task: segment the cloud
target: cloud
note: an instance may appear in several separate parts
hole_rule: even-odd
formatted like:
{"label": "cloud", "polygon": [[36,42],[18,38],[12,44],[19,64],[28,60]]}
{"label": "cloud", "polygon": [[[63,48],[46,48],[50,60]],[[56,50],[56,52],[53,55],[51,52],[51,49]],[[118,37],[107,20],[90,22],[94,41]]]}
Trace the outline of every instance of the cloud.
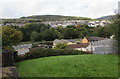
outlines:
{"label": "cloud", "polygon": [[118,8],[117,7],[118,0],[1,0],[0,5],[0,18],[16,18],[24,16],[37,15],[52,14],[59,15],[76,16],[81,16],[86,17],[95,18],[107,15],[111,15],[114,14],[114,9]]}

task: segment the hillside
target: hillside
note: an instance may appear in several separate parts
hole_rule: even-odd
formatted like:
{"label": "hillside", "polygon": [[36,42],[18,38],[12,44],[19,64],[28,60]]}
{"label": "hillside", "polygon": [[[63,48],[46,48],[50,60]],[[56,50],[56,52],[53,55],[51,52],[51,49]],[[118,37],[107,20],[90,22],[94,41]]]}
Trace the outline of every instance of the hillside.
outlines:
{"label": "hillside", "polygon": [[35,16],[22,17],[19,19],[38,19],[44,21],[51,21],[64,20],[91,20],[91,18],[83,17],[78,17],[68,16],[54,15],[33,15]]}
{"label": "hillside", "polygon": [[116,18],[115,15],[107,15],[109,16],[104,16],[96,19],[103,20],[114,20]]}
{"label": "hillside", "polygon": [[118,56],[116,55],[69,55],[67,56],[56,56],[40,58],[29,60],[23,61],[16,64],[17,69],[20,74],[20,77],[118,77],[118,64],[117,66],[118,62]]}

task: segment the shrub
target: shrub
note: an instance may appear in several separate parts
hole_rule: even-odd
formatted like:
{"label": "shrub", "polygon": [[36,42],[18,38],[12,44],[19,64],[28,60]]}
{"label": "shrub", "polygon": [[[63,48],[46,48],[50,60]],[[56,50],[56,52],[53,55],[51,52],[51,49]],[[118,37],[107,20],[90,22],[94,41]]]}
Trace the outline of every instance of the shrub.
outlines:
{"label": "shrub", "polygon": [[55,49],[68,49],[68,45],[65,43],[58,43],[55,47]]}
{"label": "shrub", "polygon": [[11,46],[15,44],[20,42],[21,41],[23,37],[23,33],[22,32],[10,27],[11,26],[4,26],[6,27],[2,27],[2,40],[5,40],[3,41],[2,41],[2,45],[5,46]]}
{"label": "shrub", "polygon": [[10,46],[3,46],[2,49],[2,51],[9,51],[14,52],[15,50]]}
{"label": "shrub", "polygon": [[30,50],[31,51],[23,55],[18,56],[17,60],[15,60],[19,62],[20,61],[31,59],[43,57],[55,56],[64,55],[77,55],[85,53],[86,52],[74,50],[62,49],[52,49],[38,48],[32,48],[34,49]]}

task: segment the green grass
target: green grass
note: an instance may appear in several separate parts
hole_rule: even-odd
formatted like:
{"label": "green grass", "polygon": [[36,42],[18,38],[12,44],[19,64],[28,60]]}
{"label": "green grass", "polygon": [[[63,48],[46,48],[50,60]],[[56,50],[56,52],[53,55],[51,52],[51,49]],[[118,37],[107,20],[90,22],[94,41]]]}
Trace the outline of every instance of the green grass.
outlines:
{"label": "green grass", "polygon": [[116,55],[69,55],[67,56],[58,56],[48,57],[40,58],[29,60],[23,61],[16,64],[17,69],[20,74],[21,77],[118,77],[118,56]]}

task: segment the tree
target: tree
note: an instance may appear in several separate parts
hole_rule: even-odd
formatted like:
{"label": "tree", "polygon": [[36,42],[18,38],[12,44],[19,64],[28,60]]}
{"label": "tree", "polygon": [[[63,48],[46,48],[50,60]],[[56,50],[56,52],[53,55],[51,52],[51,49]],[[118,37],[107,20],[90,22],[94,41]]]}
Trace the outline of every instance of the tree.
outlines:
{"label": "tree", "polygon": [[71,28],[76,29],[76,26],[72,25],[69,25],[65,28]]}
{"label": "tree", "polygon": [[78,31],[76,29],[70,28],[67,28],[63,29],[63,35],[65,39],[73,39],[78,37],[79,35]]}
{"label": "tree", "polygon": [[31,33],[31,38],[29,39],[33,42],[37,41],[39,34],[38,32],[34,31]]}
{"label": "tree", "polygon": [[81,38],[85,37],[88,33],[88,30],[86,28],[82,27],[81,28],[77,28],[77,30],[79,33],[78,37],[79,36]]}
{"label": "tree", "polygon": [[114,22],[115,26],[114,24],[115,29],[114,34],[115,32],[115,39],[117,40],[118,46],[117,44],[118,48],[118,54],[120,54],[119,52],[120,50],[120,14],[115,15],[117,16],[117,18]]}
{"label": "tree", "polygon": [[43,24],[39,23],[28,23],[26,24],[20,29],[24,34],[23,38],[24,36],[23,41],[30,41],[31,35],[32,32],[35,31],[39,33],[43,32],[48,29],[50,29],[50,25]]}
{"label": "tree", "polygon": [[68,49],[68,47],[66,43],[60,43],[56,45],[55,49]]}
{"label": "tree", "polygon": [[61,33],[54,29],[49,29],[43,32],[43,36],[44,40],[49,41],[54,41],[52,40],[61,38]]}
{"label": "tree", "polygon": [[3,41],[2,42],[3,46],[6,46],[15,44],[21,41],[23,36],[23,33],[22,32],[8,26],[4,26],[6,27],[2,27],[2,37]]}
{"label": "tree", "polygon": [[62,26],[59,26],[55,28],[57,31],[62,32],[63,28]]}

